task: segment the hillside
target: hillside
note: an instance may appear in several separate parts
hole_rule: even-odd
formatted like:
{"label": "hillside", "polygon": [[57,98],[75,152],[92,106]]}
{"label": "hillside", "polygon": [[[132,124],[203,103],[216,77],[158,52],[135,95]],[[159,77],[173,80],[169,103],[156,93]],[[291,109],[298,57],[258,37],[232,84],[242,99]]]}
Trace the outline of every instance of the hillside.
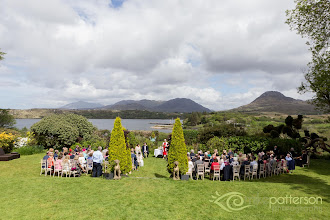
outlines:
{"label": "hillside", "polygon": [[146,100],[147,99],[135,101],[133,100],[124,100],[116,103],[112,105],[108,105],[101,108],[103,109],[120,110],[142,110],[158,112],[178,112],[182,113],[195,112],[210,112],[211,110],[207,108],[206,108],[190,99],[182,98],[178,98],[167,101],[164,101]]}
{"label": "hillside", "polygon": [[264,93],[249,104],[233,109],[231,111],[246,112],[276,112],[286,114],[291,114],[296,115],[298,114],[309,115],[322,113],[316,110],[314,106],[310,104],[306,101],[299,100],[289,97],[284,96],[282,93],[275,91],[269,91]]}

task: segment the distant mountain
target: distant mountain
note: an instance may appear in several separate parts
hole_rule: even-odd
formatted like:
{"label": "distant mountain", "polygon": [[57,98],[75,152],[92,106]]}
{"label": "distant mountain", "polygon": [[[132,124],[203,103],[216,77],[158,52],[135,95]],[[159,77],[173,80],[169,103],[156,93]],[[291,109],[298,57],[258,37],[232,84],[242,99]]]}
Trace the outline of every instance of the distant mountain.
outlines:
{"label": "distant mountain", "polygon": [[299,100],[289,97],[284,96],[282,93],[275,91],[269,91],[264,93],[257,98],[249,104],[233,109],[233,111],[246,112],[274,112],[286,114],[304,114],[302,115],[311,114],[316,114],[320,113],[314,106],[310,104],[306,101]]}
{"label": "distant mountain", "polygon": [[79,102],[70,103],[64,106],[60,107],[60,109],[93,109],[103,107],[104,105],[97,103],[92,103],[81,101],[77,101]]}
{"label": "distant mountain", "polygon": [[159,105],[154,108],[155,111],[166,112],[179,112],[183,113],[196,112],[211,112],[211,110],[207,108],[206,108],[190,99],[184,98],[177,98],[165,102]]}
{"label": "distant mountain", "polygon": [[195,102],[189,99],[183,98],[177,98],[168,101],[164,101],[146,100],[147,99],[135,101],[133,100],[126,100],[120,101],[112,105],[108,105],[101,108],[103,109],[122,110],[142,110],[162,112],[178,112],[182,113],[193,112],[208,112],[212,111]]}

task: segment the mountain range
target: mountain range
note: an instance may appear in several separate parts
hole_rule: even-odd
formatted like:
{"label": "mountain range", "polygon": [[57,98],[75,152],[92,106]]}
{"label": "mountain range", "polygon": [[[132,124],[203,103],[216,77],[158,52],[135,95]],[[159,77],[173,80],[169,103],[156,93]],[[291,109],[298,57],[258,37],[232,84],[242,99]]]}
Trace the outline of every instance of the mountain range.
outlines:
{"label": "mountain range", "polygon": [[[72,109],[81,110],[85,109],[122,110],[142,110],[156,112],[166,112],[170,113],[177,112],[181,113],[200,112],[211,112],[211,110],[197,103],[190,99],[184,98],[177,98],[166,101],[161,101],[142,99],[144,100],[123,100],[111,105],[104,105],[97,103],[90,103],[81,101],[65,105],[60,109]],[[273,112],[287,114],[301,114],[305,115],[312,114],[317,114],[321,113],[312,105],[305,101],[300,100],[285,96],[281,93],[276,91],[267,91],[248,104],[228,111],[249,112]]]}
{"label": "mountain range", "polygon": [[139,100],[123,100],[111,105],[102,105],[98,103],[91,103],[80,101],[68,104],[64,106],[60,107],[60,109],[98,109],[121,110],[142,110],[160,112],[178,112],[182,113],[197,112],[211,112],[211,110],[197,103],[190,99],[184,98],[176,98],[167,101],[145,100],[147,99]]}

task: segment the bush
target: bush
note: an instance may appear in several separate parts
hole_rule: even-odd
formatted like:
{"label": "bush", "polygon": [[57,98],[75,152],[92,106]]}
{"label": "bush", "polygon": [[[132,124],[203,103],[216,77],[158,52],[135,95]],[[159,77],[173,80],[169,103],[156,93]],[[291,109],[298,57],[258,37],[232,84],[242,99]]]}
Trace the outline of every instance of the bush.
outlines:
{"label": "bush", "polygon": [[170,174],[173,174],[174,162],[177,161],[179,162],[179,166],[180,174],[185,174],[188,170],[188,164],[187,151],[185,142],[181,123],[179,118],[178,117],[175,121],[172,134],[171,143],[168,154],[168,162],[167,169]]}
{"label": "bush", "polygon": [[1,134],[0,132],[0,147],[3,148],[4,152],[6,153],[10,153],[14,147],[15,139],[15,135],[14,135],[11,133],[2,132]]}
{"label": "bush", "polygon": [[56,148],[65,147],[69,147],[76,142],[80,142],[84,139],[85,140],[91,139],[96,129],[87,119],[82,116],[74,114],[62,114],[58,115],[54,114],[44,118],[38,122],[31,126],[31,130],[35,135],[36,140],[38,145],[42,145],[48,148],[52,147]]}
{"label": "bush", "polygon": [[44,147],[42,146],[36,145],[32,145],[34,146],[24,146],[19,148],[15,148],[15,151],[22,155],[31,155],[40,153],[44,152]]}
{"label": "bush", "polygon": [[191,145],[197,142],[198,135],[198,131],[196,130],[188,130],[184,129],[183,132],[186,144],[189,145]]}
{"label": "bush", "polygon": [[123,128],[121,122],[121,120],[118,116],[115,120],[113,129],[112,129],[109,147],[109,161],[113,161],[118,159],[120,162],[120,168],[121,170],[124,174],[130,172],[132,168],[131,154],[129,148],[126,147],[125,138]]}
{"label": "bush", "polygon": [[14,126],[16,122],[16,121],[13,115],[10,115],[8,110],[4,109],[0,109],[0,127],[10,128]]}

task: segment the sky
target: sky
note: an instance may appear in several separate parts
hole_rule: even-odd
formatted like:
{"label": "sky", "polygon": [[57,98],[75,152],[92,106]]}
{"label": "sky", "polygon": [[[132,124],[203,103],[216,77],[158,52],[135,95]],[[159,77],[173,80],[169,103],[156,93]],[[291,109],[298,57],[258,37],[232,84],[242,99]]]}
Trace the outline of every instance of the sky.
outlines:
{"label": "sky", "polygon": [[189,98],[213,110],[222,110],[234,108],[249,103],[266,91],[278,91],[287,96],[303,100],[310,99],[313,94],[297,94],[297,88],[304,79],[304,71],[311,58],[306,41],[289,28],[286,22],[285,10],[294,8],[294,0],[278,0],[274,1],[254,0],[99,0],[0,0],[0,51],[5,52],[5,59],[0,62],[0,108],[26,109],[31,108],[55,108],[79,100],[107,105],[122,100],[169,100],[175,98]]}

